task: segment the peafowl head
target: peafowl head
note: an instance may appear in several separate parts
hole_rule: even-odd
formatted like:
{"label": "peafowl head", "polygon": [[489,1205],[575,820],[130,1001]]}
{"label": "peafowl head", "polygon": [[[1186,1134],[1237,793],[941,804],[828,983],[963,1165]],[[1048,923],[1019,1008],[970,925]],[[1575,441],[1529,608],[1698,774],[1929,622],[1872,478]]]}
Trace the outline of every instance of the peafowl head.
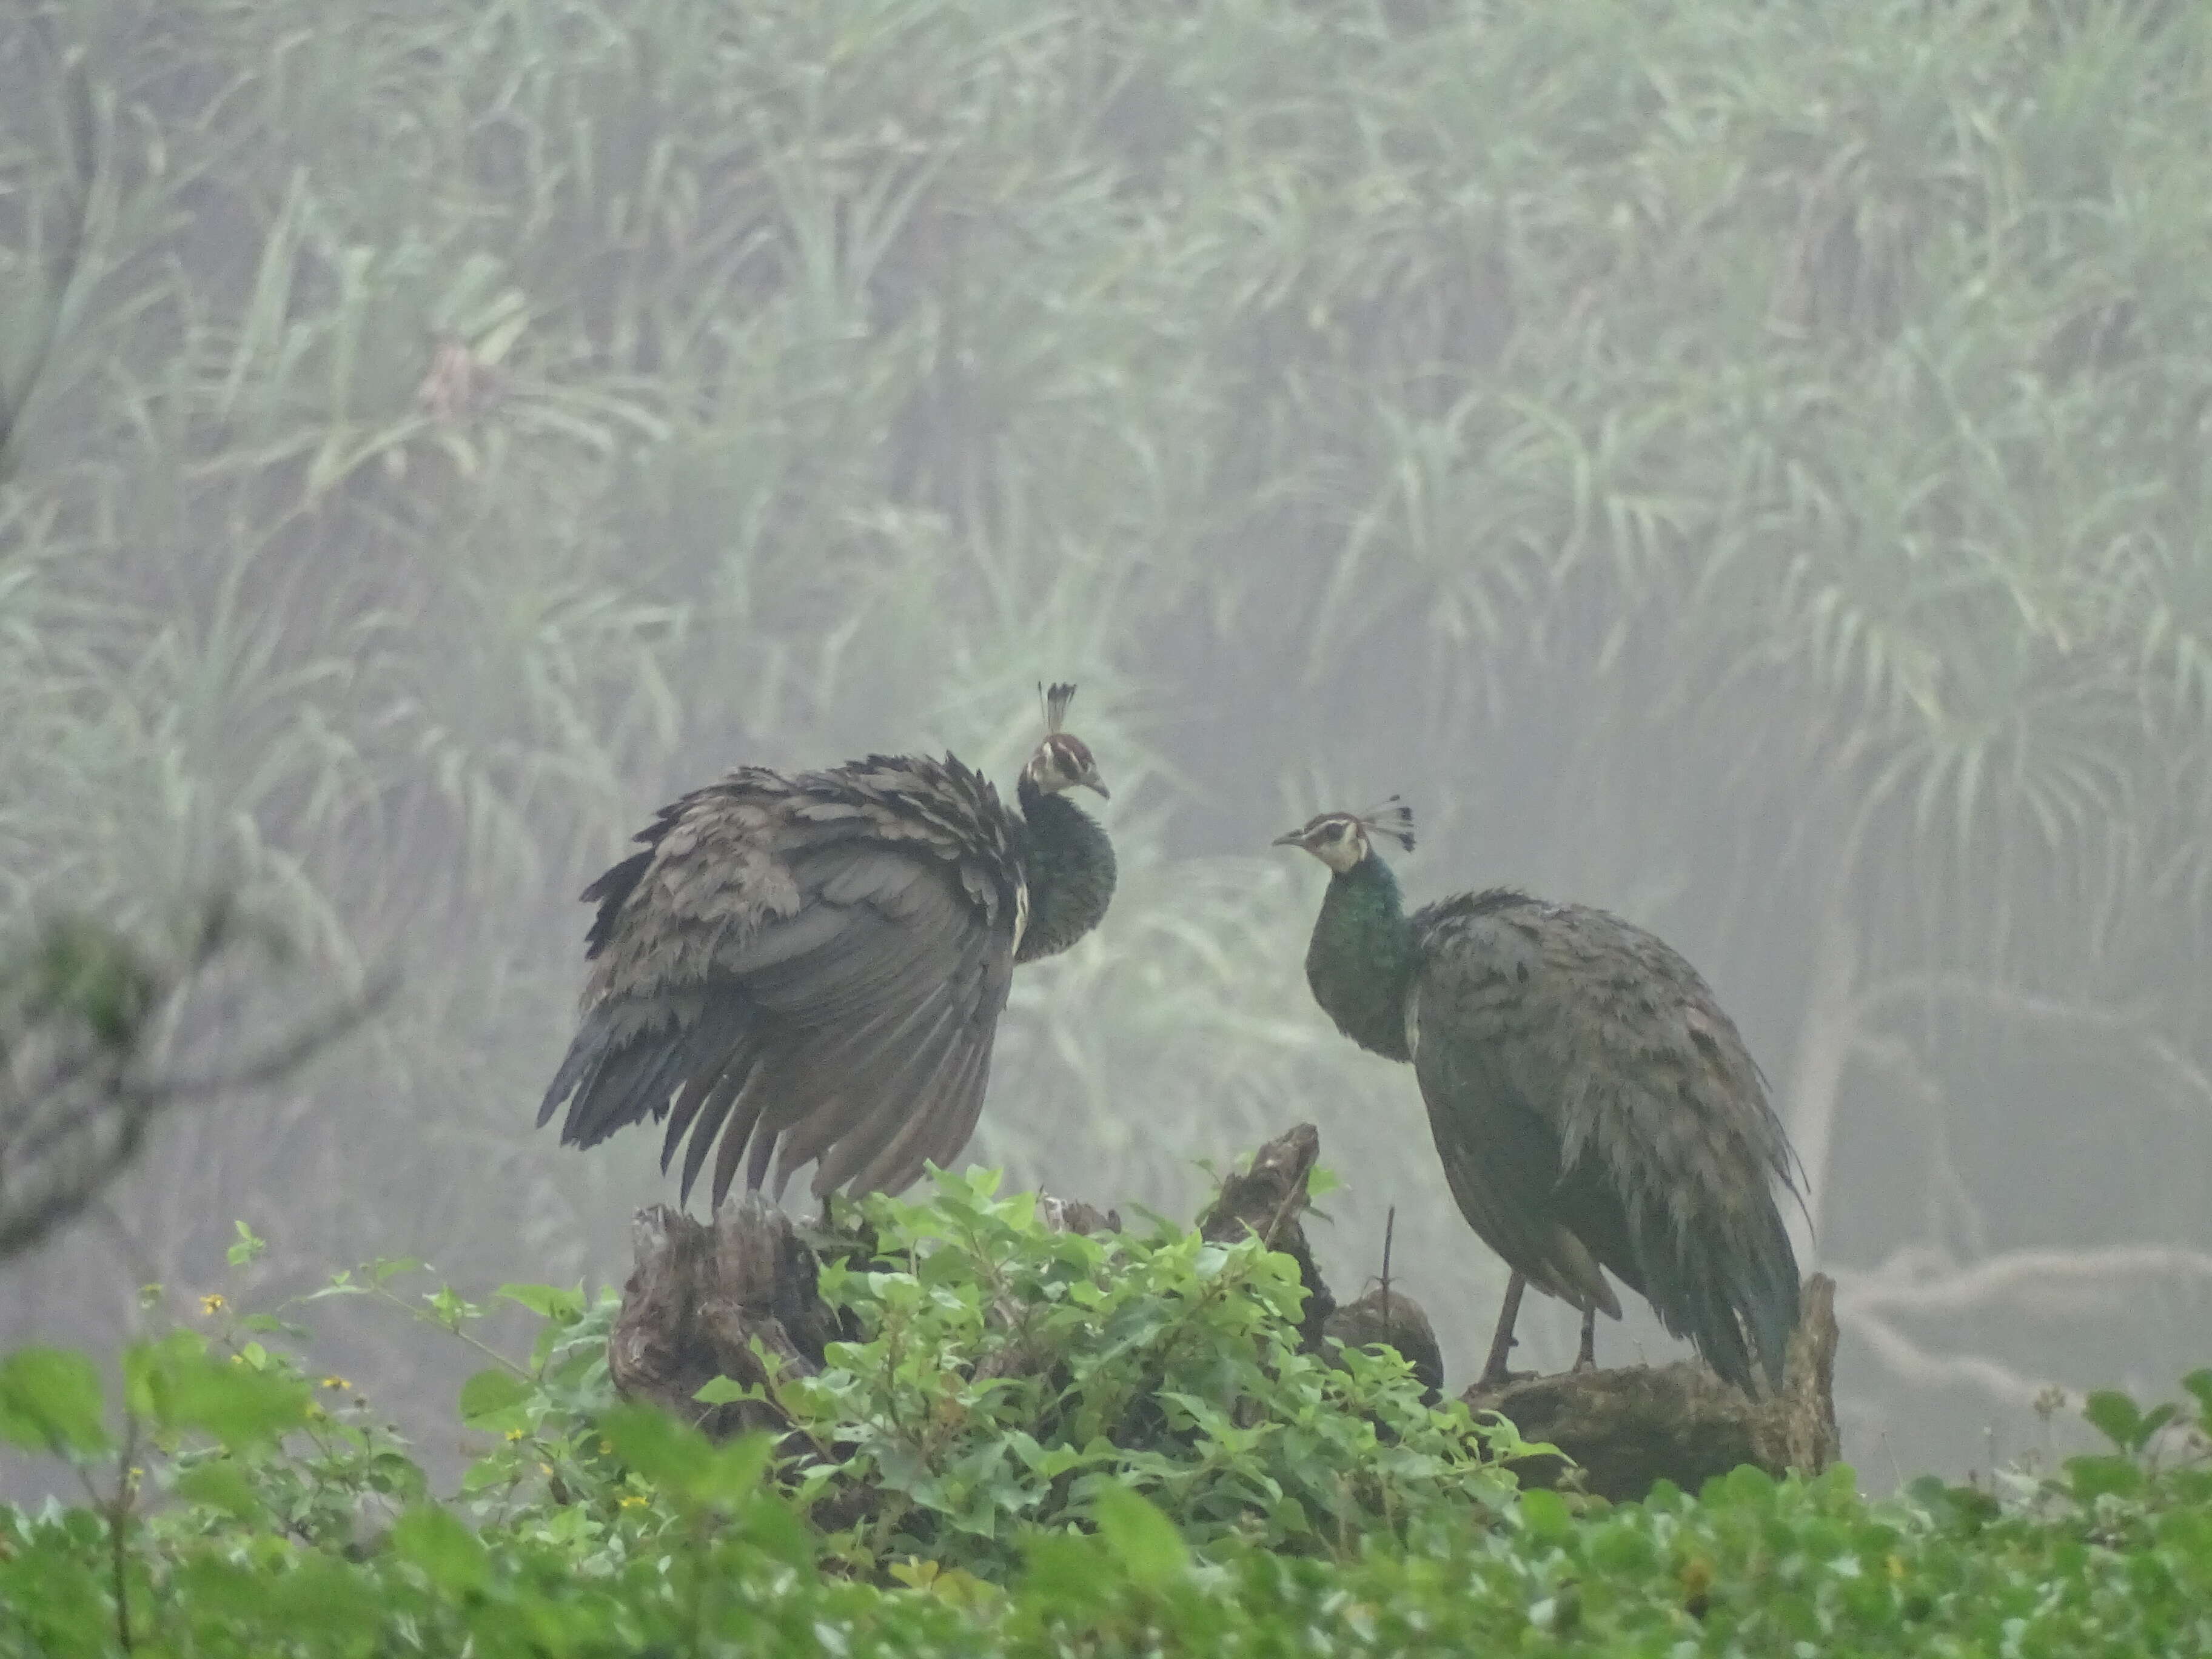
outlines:
{"label": "peafowl head", "polygon": [[1395,841],[1403,850],[1410,851],[1416,845],[1411,811],[1395,794],[1380,806],[1362,813],[1336,812],[1319,814],[1298,830],[1277,836],[1272,845],[1297,846],[1311,854],[1340,875],[1350,872],[1370,856],[1372,841],[1377,838]]}
{"label": "peafowl head", "polygon": [[1103,798],[1111,798],[1090,750],[1080,739],[1063,730],[1065,714],[1076,687],[1064,683],[1040,689],[1048,731],[1023,771],[1022,779],[1046,794],[1058,793],[1077,786],[1091,789]]}

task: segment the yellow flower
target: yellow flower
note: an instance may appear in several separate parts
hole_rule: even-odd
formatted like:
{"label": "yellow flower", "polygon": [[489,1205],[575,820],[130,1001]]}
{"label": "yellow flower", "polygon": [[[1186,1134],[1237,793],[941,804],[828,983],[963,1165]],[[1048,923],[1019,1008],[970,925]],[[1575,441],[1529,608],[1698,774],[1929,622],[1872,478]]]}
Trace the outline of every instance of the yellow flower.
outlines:
{"label": "yellow flower", "polygon": [[506,1439],[510,1443],[520,1443],[525,1437],[526,1431],[519,1427],[511,1429],[506,1431]]}
{"label": "yellow flower", "polygon": [[224,1297],[219,1293],[210,1293],[200,1297],[204,1316],[211,1316],[223,1310],[227,1304]]}
{"label": "yellow flower", "polygon": [[641,1494],[623,1494],[619,1500],[620,1506],[626,1509],[645,1506],[648,1500]]}
{"label": "yellow flower", "polygon": [[350,1389],[353,1386],[349,1380],[337,1376],[327,1376],[322,1379],[320,1386],[325,1389],[340,1391]]}
{"label": "yellow flower", "polygon": [[601,1455],[611,1455],[614,1450],[613,1445],[610,1440],[603,1437],[598,1442],[598,1449]]}
{"label": "yellow flower", "polygon": [[556,1472],[552,1465],[549,1463],[541,1462],[540,1466],[541,1473],[549,1478],[554,1476]]}

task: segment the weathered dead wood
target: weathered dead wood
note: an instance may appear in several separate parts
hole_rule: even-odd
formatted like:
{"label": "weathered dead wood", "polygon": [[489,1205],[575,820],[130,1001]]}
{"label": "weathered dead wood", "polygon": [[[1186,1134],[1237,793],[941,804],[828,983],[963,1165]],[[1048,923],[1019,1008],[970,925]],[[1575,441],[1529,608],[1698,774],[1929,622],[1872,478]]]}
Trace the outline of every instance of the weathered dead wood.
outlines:
{"label": "weathered dead wood", "polygon": [[609,1340],[609,1370],[623,1396],[658,1405],[719,1438],[760,1428],[786,1426],[773,1408],[757,1401],[703,1405],[692,1396],[717,1375],[744,1385],[765,1383],[767,1373],[752,1345],[775,1357],[786,1375],[818,1373],[824,1344],[848,1334],[817,1293],[820,1262],[785,1213],[750,1194],[704,1224],[661,1205],[637,1211],[633,1225],[635,1267]]}
{"label": "weathered dead wood", "polygon": [[1376,1288],[1351,1304],[1337,1309],[1325,1322],[1323,1334],[1352,1347],[1388,1345],[1407,1360],[1431,1403],[1441,1395],[1444,1374],[1440,1346],[1426,1316],[1418,1303],[1400,1292]]}
{"label": "weathered dead wood", "polygon": [[[1697,1363],[1576,1371],[1519,1380],[1490,1389],[1470,1389],[1462,1397],[1472,1410],[1497,1412],[1513,1422],[1525,1439],[1553,1443],[1581,1464],[1585,1489],[1615,1500],[1639,1498],[1662,1477],[1693,1493],[1707,1479],[1749,1462],[1778,1477],[1791,1468],[1815,1474],[1837,1460],[1840,1449],[1832,1401],[1833,1366],[1838,1340],[1832,1279],[1814,1273],[1804,1284],[1800,1323],[1789,1345],[1784,1388],[1775,1397],[1753,1401]],[[1517,1470],[1524,1485],[1554,1485],[1564,1473],[1556,1459],[1530,1460]]]}
{"label": "weathered dead wood", "polygon": [[1318,1131],[1312,1124],[1300,1124],[1261,1146],[1245,1170],[1225,1176],[1217,1197],[1199,1218],[1199,1232],[1211,1243],[1233,1243],[1256,1234],[1267,1249],[1290,1255],[1297,1264],[1308,1293],[1300,1328],[1303,1345],[1316,1349],[1336,1305],[1318,1270],[1299,1219],[1308,1204],[1308,1179],[1319,1155]]}
{"label": "weathered dead wood", "polygon": [[1077,1200],[1064,1200],[1040,1191],[1036,1206],[1039,1218],[1048,1231],[1088,1235],[1102,1232],[1121,1232],[1122,1224],[1117,1208],[1102,1212],[1091,1205]]}

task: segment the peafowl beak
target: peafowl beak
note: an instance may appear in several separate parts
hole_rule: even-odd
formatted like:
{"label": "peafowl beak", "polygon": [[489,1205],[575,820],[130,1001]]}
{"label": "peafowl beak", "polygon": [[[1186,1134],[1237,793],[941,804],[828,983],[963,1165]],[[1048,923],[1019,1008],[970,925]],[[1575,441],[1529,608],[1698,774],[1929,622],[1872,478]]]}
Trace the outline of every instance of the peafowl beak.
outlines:
{"label": "peafowl beak", "polygon": [[1086,787],[1094,791],[1103,799],[1110,799],[1110,793],[1094,765],[1087,775],[1077,781],[1079,787]]}
{"label": "peafowl beak", "polygon": [[1276,846],[1304,846],[1306,831],[1304,828],[1276,836],[1270,844]]}

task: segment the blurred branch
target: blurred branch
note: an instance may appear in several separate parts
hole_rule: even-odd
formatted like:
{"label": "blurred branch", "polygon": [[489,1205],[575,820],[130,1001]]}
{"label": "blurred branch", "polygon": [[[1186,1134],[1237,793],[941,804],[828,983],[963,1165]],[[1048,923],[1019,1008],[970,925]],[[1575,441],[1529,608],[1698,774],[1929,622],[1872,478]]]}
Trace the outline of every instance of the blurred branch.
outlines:
{"label": "blurred branch", "polygon": [[2007,1303],[2050,1313],[2085,1297],[2102,1303],[2121,1281],[2172,1275],[2212,1282],[2212,1254],[2179,1247],[2138,1245],[2082,1250],[2027,1249],[2013,1251],[1964,1266],[1953,1265],[1923,1246],[1899,1249],[1879,1267],[1867,1271],[1834,1270],[1838,1322],[1868,1344],[1899,1378],[1917,1384],[1964,1384],[2010,1404],[2032,1403],[2053,1383],[2021,1373],[1984,1355],[1934,1353],[1892,1322],[1896,1316],[1918,1314],[1959,1315]]}
{"label": "blurred branch", "polygon": [[2212,1075],[2155,1026],[2156,1012],[2148,1007],[2106,1006],[2068,1000],[1957,972],[1926,972],[1894,975],[1862,992],[1855,1001],[1856,1016],[1864,1023],[1887,1004],[1947,1001],[1969,1003],[2024,1020],[2083,1028],[2118,1035],[2136,1042],[2184,1088],[2212,1103]]}
{"label": "blurred branch", "polygon": [[1962,1267],[1948,1264],[1923,1248],[1897,1250],[1881,1267],[1868,1271],[1836,1270],[1838,1310],[1846,1319],[1862,1313],[1876,1316],[1902,1313],[1963,1312],[2002,1301],[2051,1308],[2051,1292],[2082,1291],[2120,1279],[2166,1276],[2196,1277],[2212,1282],[2212,1254],[2181,1247],[2136,1245],[2086,1249],[2026,1249],[2011,1251]]}
{"label": "blurred branch", "polygon": [[82,55],[64,55],[53,36],[47,9],[36,0],[25,0],[27,31],[64,107],[60,125],[78,189],[69,226],[50,259],[46,293],[40,297],[50,313],[17,387],[0,384],[0,483],[9,477],[15,460],[16,428],[51,359],[59,332],[66,294],[82,264],[96,171],[94,118],[88,80]]}
{"label": "blurred branch", "polygon": [[0,963],[0,1261],[29,1249],[92,1205],[137,1157],[152,1125],[169,1109],[196,1100],[268,1085],[289,1076],[368,1018],[386,1001],[395,982],[388,974],[307,1019],[237,1064],[198,1074],[162,1075],[146,1062],[167,1012],[173,1010],[251,935],[236,927],[226,900],[207,905],[186,945],[172,964],[160,964],[114,931],[74,916],[49,922],[30,945]]}
{"label": "blurred branch", "polygon": [[2009,1405],[2031,1405],[2056,1384],[2026,1376],[1982,1355],[1934,1355],[1885,1322],[1862,1313],[1846,1317],[1838,1308],[1839,1322],[1852,1334],[1866,1342],[1899,1379],[1916,1384],[1966,1384]]}

